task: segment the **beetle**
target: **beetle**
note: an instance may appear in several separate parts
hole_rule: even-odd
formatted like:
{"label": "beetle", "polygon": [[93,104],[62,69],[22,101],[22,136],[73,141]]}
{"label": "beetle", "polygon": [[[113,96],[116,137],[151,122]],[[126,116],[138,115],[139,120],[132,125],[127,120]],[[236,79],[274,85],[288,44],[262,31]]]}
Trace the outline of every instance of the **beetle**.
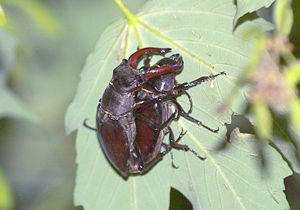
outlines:
{"label": "beetle", "polygon": [[[97,136],[100,144],[107,158],[117,171],[120,172],[123,177],[127,177],[129,173],[139,173],[143,171],[143,166],[136,149],[135,140],[136,133],[135,118],[133,114],[133,109],[139,107],[139,103],[135,103],[135,93],[140,90],[147,81],[153,77],[170,72],[174,72],[180,70],[177,66],[171,66],[168,68],[156,68],[143,74],[143,73],[135,68],[132,68],[129,64],[134,57],[128,60],[124,59],[113,71],[113,76],[102,97],[98,104],[96,116],[96,130],[90,127],[84,122],[85,126],[97,131]],[[156,54],[163,55],[171,50],[170,48],[151,48],[144,54]]]}
{"label": "beetle", "polygon": [[[154,54],[158,54],[163,55],[171,50],[170,48],[144,48],[132,54],[128,60],[123,59],[120,65],[114,69],[112,79],[109,85],[106,89],[101,100],[98,105],[96,117],[97,129],[96,129],[99,142],[105,154],[114,167],[123,177],[127,177],[129,173],[144,173],[174,147],[192,152],[201,159],[206,159],[201,157],[195,152],[185,145],[177,144],[184,134],[183,131],[175,141],[174,136],[169,124],[172,120],[176,120],[180,115],[200,125],[213,132],[219,131],[211,129],[204,125],[199,121],[189,116],[192,110],[192,101],[189,95],[185,90],[207,80],[212,79],[224,73],[200,78],[190,83],[185,83],[178,85],[175,79],[175,73],[180,72],[183,67],[183,62],[182,58],[179,54],[175,54],[167,58],[163,58],[154,65],[150,67],[150,61],[149,57]],[[186,113],[177,102],[175,98],[185,93],[189,98],[191,105],[189,112]],[[144,55],[148,56],[143,67],[145,73],[141,73],[137,68],[137,64]],[[162,142],[165,133],[169,133],[169,145]],[[176,112],[171,113],[171,106],[176,105]],[[84,125],[89,128],[94,129],[87,125],[85,120]],[[165,151],[161,152],[161,147],[165,147]],[[172,166],[174,167],[172,159]]]}
{"label": "beetle", "polygon": [[[163,156],[173,148],[181,149],[186,151],[190,151],[196,155],[199,159],[203,160],[206,159],[200,156],[186,145],[179,144],[178,142],[184,134],[183,130],[175,142],[173,132],[169,126],[169,125],[172,120],[177,120],[180,115],[214,133],[218,132],[218,129],[212,129],[203,124],[202,122],[190,116],[193,107],[191,97],[186,91],[187,88],[193,87],[203,82],[214,78],[225,73],[223,72],[213,75],[199,78],[189,83],[178,85],[174,75],[180,70],[154,77],[144,84],[142,90],[137,93],[136,100],[139,103],[146,101],[153,101],[152,103],[141,107],[135,110],[135,119],[137,130],[135,143],[141,157],[141,162],[148,167],[159,161]],[[169,57],[166,57],[158,61],[155,65],[149,66],[150,60],[149,56],[145,59],[143,69],[146,72],[150,72],[157,68],[168,68],[178,66],[181,70],[183,67],[183,62],[182,58],[179,54],[175,54]],[[131,67],[137,68],[137,64],[142,56],[152,48],[144,48],[133,54],[129,59]],[[177,101],[176,98],[183,94],[188,96],[190,103],[190,109],[186,113]],[[169,133],[169,143],[168,145],[162,142],[163,138],[166,133]],[[164,95],[164,101],[155,100],[160,96]],[[175,105],[177,110],[172,114],[172,105]],[[176,168],[173,162],[173,157],[171,152],[172,167]],[[160,152],[161,146],[165,147],[166,151]]]}
{"label": "beetle", "polygon": [[[170,129],[169,125],[176,115],[176,113],[172,113],[171,108],[169,103],[163,101],[168,96],[155,91],[152,86],[152,82],[149,81],[144,84],[142,89],[137,93],[135,98],[137,103],[141,104],[145,102],[147,103],[134,110],[136,128],[136,134],[135,143],[143,169],[142,173],[146,172],[150,168],[161,159],[165,154],[171,150],[172,146],[163,143],[163,139],[166,133],[169,133],[169,142],[175,142],[173,133]],[[170,62],[165,62],[165,65],[158,66],[159,62],[151,68],[146,67],[149,65],[150,59],[145,60],[143,68],[146,72],[150,72],[154,69],[161,67],[165,69],[177,67],[180,72],[183,67],[183,61],[181,57],[175,61],[172,56],[169,58],[161,59]],[[137,68],[137,64],[141,57],[145,55],[150,48],[144,48],[133,54],[129,59],[131,67]],[[182,131],[176,141],[179,141],[185,133]],[[173,86],[171,82],[166,81],[166,86],[169,85]],[[165,151],[161,151],[161,147],[165,147]],[[161,75],[156,77],[159,78],[163,77],[165,75]],[[174,166],[173,161],[172,164]]]}

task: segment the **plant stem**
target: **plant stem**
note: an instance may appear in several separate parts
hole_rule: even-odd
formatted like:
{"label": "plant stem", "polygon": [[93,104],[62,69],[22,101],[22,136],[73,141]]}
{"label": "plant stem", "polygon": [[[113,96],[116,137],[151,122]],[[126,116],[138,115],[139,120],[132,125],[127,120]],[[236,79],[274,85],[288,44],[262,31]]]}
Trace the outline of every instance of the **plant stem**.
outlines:
{"label": "plant stem", "polygon": [[130,10],[126,7],[122,1],[123,0],[114,0],[115,3],[120,9],[124,14],[128,20],[130,26],[131,25],[132,25],[136,34],[138,41],[140,49],[141,48],[143,48],[143,45],[141,37],[138,31],[137,25],[138,21],[138,20],[135,15],[132,14]]}
{"label": "plant stem", "polygon": [[120,9],[124,14],[128,20],[130,24],[136,25],[134,24],[137,22],[136,18],[131,12],[124,4],[122,1],[123,0],[114,0],[115,3]]}

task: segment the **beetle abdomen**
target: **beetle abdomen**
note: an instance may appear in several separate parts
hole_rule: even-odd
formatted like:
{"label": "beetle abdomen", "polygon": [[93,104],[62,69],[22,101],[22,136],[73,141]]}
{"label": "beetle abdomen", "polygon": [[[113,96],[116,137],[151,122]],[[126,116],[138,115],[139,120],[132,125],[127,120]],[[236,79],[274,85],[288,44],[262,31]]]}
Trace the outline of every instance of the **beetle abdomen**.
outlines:
{"label": "beetle abdomen", "polygon": [[146,106],[139,109],[136,113],[140,118],[135,120],[137,129],[136,138],[136,143],[140,151],[143,161],[145,161],[152,156],[156,156],[157,155],[153,153],[156,148],[157,142],[162,140],[161,138],[160,131],[155,129],[160,126],[161,122],[161,117],[160,115],[156,116],[155,109],[154,105],[150,105]]}
{"label": "beetle abdomen", "polygon": [[125,119],[114,120],[110,119],[107,113],[104,112],[100,109],[98,109],[97,115],[97,119],[98,139],[104,152],[107,157],[113,165],[124,177],[128,176],[130,162],[132,159],[130,155],[133,150],[133,139],[135,135],[135,124],[133,123],[126,124],[125,128],[122,123],[123,120],[128,120],[127,117],[122,117]]}

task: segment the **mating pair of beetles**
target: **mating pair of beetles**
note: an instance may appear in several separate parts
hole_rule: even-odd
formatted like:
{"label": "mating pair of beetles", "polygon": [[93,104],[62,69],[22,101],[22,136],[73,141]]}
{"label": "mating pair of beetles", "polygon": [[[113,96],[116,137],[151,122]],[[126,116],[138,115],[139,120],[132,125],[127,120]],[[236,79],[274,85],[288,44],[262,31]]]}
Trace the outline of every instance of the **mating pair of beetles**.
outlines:
{"label": "mating pair of beetles", "polygon": [[[183,68],[184,63],[181,55],[175,53],[169,57],[164,57],[151,67],[150,63],[152,55],[159,55],[163,56],[172,50],[169,48],[144,48],[137,51],[130,56],[128,60],[124,59],[113,71],[113,76],[102,97],[97,108],[96,121],[96,129],[89,126],[84,122],[85,126],[96,131],[101,146],[108,159],[117,171],[125,178],[130,174],[143,173],[147,172],[152,166],[162,159],[164,155],[171,151],[174,148],[192,152],[200,159],[205,160],[186,145],[178,143],[185,133],[182,131],[176,140],[169,125],[172,121],[177,120],[181,116],[199,125],[212,132],[217,133],[219,129],[211,129],[198,120],[190,116],[193,107],[191,96],[185,91],[188,89],[225,73],[223,72],[213,75],[201,77],[189,83],[178,84],[175,77]],[[190,108],[187,113],[177,101],[177,97],[184,95],[188,97],[190,104]],[[169,143],[167,144],[162,141],[167,132],[169,135]],[[138,69],[137,68],[138,63],[144,59],[144,66]],[[176,167],[173,163],[172,153],[171,152],[172,166]]]}

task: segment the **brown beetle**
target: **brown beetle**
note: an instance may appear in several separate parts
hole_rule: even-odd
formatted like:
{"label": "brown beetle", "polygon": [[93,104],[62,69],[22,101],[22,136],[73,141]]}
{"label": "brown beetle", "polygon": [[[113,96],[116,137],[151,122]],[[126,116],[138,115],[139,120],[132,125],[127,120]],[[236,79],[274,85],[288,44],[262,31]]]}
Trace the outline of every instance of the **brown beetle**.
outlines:
{"label": "brown beetle", "polygon": [[[135,114],[137,131],[135,140],[140,158],[145,170],[146,170],[161,159],[163,156],[173,148],[181,149],[186,151],[190,151],[203,161],[204,159],[186,145],[179,144],[178,142],[184,134],[183,130],[175,142],[173,133],[169,125],[172,120],[177,120],[180,115],[191,121],[198,124],[212,132],[218,132],[218,129],[214,130],[206,126],[200,121],[193,118],[189,115],[192,111],[192,100],[189,94],[185,90],[196,85],[225,73],[224,72],[206,77],[202,77],[190,83],[185,83],[181,85],[178,85],[174,74],[179,72],[179,70],[174,72],[169,73],[158,76],[151,79],[145,84],[143,86],[142,90],[137,93],[136,101],[140,103],[144,101],[146,102],[152,101],[152,103],[142,106],[135,110]],[[173,54],[175,55],[161,59],[154,65],[150,67],[150,61],[149,57],[145,60],[143,68],[145,72],[150,72],[156,68],[172,68],[177,67],[181,70],[183,67],[183,62],[182,57],[178,54]],[[190,103],[190,110],[186,113],[177,101],[176,98],[183,94],[188,96]],[[148,48],[145,48],[134,53],[131,57],[135,57],[135,59],[130,59],[130,65],[134,68],[136,68],[138,62]],[[166,133],[169,133],[169,143],[168,145],[162,142],[163,138]],[[175,106],[177,111],[173,113],[171,107]],[[163,152],[160,151],[162,145],[167,150]],[[171,152],[172,165],[174,168],[173,158]],[[162,97],[163,99],[156,100],[158,97]]]}
{"label": "brown beetle", "polygon": [[[130,66],[128,60],[124,59],[123,60],[120,65],[114,69],[112,78],[102,97],[101,101],[98,106],[96,117],[97,133],[98,139],[103,150],[107,157],[114,167],[121,173],[123,177],[127,177],[129,173],[137,173],[144,170],[134,145],[136,133],[135,118],[133,115],[133,108],[137,108],[139,104],[135,102],[134,96],[136,92],[142,88],[143,84],[151,78],[162,74],[179,70],[175,68],[170,68],[166,69],[162,68],[157,68],[149,72],[143,74],[136,69]],[[153,48],[146,53],[162,55],[171,50],[168,48],[164,49],[158,48]]]}
{"label": "brown beetle", "polygon": [[[142,89],[136,94],[136,102],[140,104],[145,103],[145,104],[134,110],[135,121],[137,130],[136,131],[136,135],[135,142],[137,150],[137,154],[139,154],[140,160],[143,167],[143,173],[160,160],[166,153],[170,151],[171,147],[163,142],[163,139],[166,133],[170,133],[169,138],[169,142],[175,142],[173,133],[169,126],[170,122],[175,119],[177,113],[172,113],[171,104],[167,102],[169,96],[163,93],[163,89],[172,88],[174,84],[171,83],[175,81],[175,75],[173,80],[166,80],[165,75],[156,76],[152,82],[151,80],[144,84]],[[162,68],[166,69],[171,68],[177,68],[179,73],[183,67],[183,62],[182,57],[178,55],[176,59],[174,59],[174,55],[168,58],[164,58],[162,59],[152,67],[146,67],[149,65],[150,59],[147,58],[144,63],[143,69],[147,72],[151,72],[157,68]],[[136,68],[137,63],[149,48],[145,48],[138,51],[129,58],[130,64],[133,68]],[[166,82],[164,85],[154,83],[159,80]],[[161,92],[157,92],[154,88],[153,85],[161,89]],[[183,131],[176,141],[180,140],[184,134]],[[161,147],[165,147],[165,151],[161,151]],[[174,75],[174,73],[168,73]]]}
{"label": "brown beetle", "polygon": [[[188,147],[177,143],[184,134],[182,132],[175,142],[172,130],[168,126],[171,121],[177,119],[182,116],[200,125],[213,132],[219,131],[211,129],[189,115],[192,110],[192,101],[188,94],[185,90],[202,82],[220,75],[220,74],[207,77],[202,77],[190,83],[186,83],[178,85],[175,79],[175,73],[181,71],[183,67],[182,57],[178,54],[162,59],[152,67],[149,66],[150,58],[145,59],[144,74],[137,70],[137,64],[144,55],[149,56],[153,54],[159,54],[163,55],[171,49],[167,48],[145,48],[139,50],[130,57],[128,61],[124,59],[120,65],[114,69],[113,77],[109,85],[104,92],[102,99],[98,106],[96,118],[97,128],[97,135],[101,146],[107,157],[117,171],[121,173],[123,177],[127,177],[129,173],[143,173],[162,158],[162,156],[168,152],[174,147],[187,151],[191,151],[201,159],[204,159]],[[175,98],[183,94],[187,94],[191,103],[190,111],[187,114],[177,102]],[[164,135],[169,132],[169,145],[162,142]],[[172,104],[176,106],[176,112],[172,113],[171,108]],[[160,151],[162,146],[166,148],[164,152]],[[84,122],[84,126],[91,128]]]}

